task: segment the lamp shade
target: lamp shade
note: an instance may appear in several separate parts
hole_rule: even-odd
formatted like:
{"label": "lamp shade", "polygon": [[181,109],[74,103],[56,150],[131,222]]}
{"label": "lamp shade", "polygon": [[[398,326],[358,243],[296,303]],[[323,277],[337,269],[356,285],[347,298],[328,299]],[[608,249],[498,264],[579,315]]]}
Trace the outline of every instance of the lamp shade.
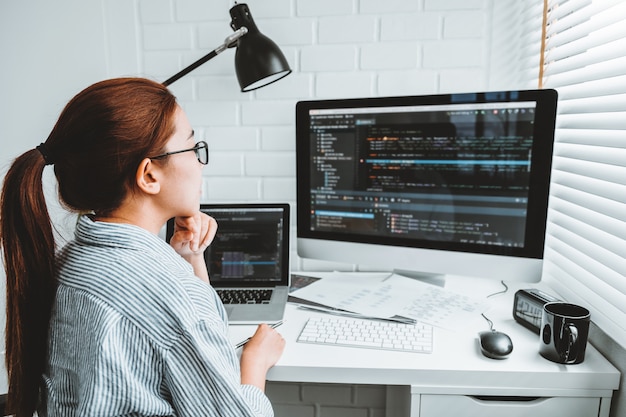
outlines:
{"label": "lamp shade", "polygon": [[231,27],[235,30],[245,26],[249,32],[237,40],[237,47],[235,55],[235,67],[238,80],[242,92],[251,91],[272,83],[290,74],[291,70],[286,59],[277,45],[270,39],[261,33],[255,23],[246,4],[237,4],[230,9],[231,19]]}

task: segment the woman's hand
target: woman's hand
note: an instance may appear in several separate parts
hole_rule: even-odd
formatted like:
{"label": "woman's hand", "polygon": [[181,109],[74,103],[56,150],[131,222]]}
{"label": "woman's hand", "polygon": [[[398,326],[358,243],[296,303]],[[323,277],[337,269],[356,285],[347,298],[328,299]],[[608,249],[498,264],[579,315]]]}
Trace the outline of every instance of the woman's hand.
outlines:
{"label": "woman's hand", "polygon": [[170,243],[174,250],[190,263],[193,266],[195,274],[200,278],[208,282],[208,273],[203,254],[212,241],[217,231],[217,221],[203,212],[199,212],[193,216],[175,218],[174,231]]}
{"label": "woman's hand", "polygon": [[285,340],[277,331],[266,324],[261,324],[248,342],[244,345],[241,357],[241,384],[255,385],[264,391],[267,371],[274,366],[282,354],[285,346]]}

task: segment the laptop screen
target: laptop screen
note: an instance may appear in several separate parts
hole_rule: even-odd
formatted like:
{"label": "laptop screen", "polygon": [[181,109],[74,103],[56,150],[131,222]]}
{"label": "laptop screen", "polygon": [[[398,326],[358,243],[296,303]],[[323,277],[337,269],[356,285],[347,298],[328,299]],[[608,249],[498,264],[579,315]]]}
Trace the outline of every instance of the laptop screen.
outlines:
{"label": "laptop screen", "polygon": [[[270,287],[289,284],[289,204],[247,204],[202,204],[200,210],[214,218],[218,224],[218,230],[213,241],[204,254],[211,283],[216,288],[235,287]],[[173,220],[169,220],[167,230],[167,240],[169,241],[173,233]]]}

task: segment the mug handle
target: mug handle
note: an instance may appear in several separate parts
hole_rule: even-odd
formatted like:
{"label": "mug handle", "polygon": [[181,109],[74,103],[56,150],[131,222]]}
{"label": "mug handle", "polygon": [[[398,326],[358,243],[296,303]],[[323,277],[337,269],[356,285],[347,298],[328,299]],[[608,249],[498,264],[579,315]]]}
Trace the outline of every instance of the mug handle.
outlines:
{"label": "mug handle", "polygon": [[[564,363],[571,363],[575,361],[578,355],[577,348],[578,334],[578,330],[576,326],[570,323],[567,323],[564,329],[564,333],[567,339],[568,347],[562,355],[562,359]],[[572,357],[570,360],[570,355]]]}

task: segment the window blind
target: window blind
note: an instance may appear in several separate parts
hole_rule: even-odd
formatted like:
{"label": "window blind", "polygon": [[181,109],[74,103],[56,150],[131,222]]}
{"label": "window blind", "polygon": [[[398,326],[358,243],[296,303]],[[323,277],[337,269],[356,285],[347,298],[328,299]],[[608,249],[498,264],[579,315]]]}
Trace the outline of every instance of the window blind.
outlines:
{"label": "window blind", "polygon": [[[626,2],[619,0],[549,0],[546,7],[545,44],[543,52],[543,77],[538,84],[543,87],[556,89],[559,94],[558,110],[543,278],[563,299],[586,306],[591,310],[593,322],[622,346],[626,348],[626,23]],[[531,40],[536,45],[540,40]]]}

